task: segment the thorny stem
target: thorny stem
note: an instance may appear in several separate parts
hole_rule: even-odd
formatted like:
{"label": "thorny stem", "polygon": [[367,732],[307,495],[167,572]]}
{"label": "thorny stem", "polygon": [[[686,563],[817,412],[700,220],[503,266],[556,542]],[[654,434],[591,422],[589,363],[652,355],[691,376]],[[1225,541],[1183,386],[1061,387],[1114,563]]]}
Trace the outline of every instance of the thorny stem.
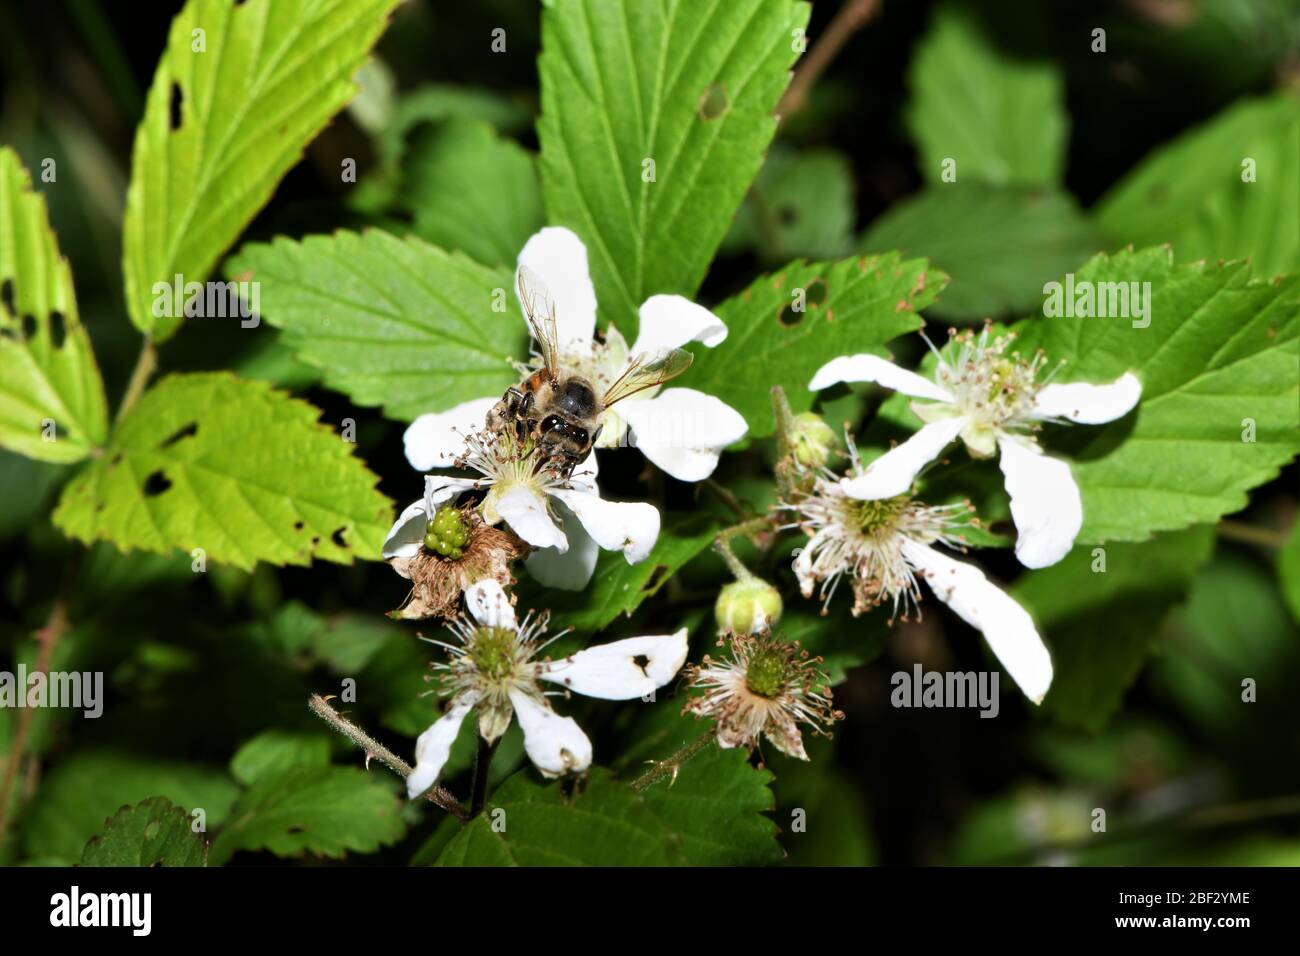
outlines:
{"label": "thorny stem", "polygon": [[1222,538],[1244,543],[1279,549],[1285,546],[1289,540],[1288,533],[1272,528],[1267,528],[1229,520],[1219,521],[1215,528],[1215,533]]}
{"label": "thorny stem", "polygon": [[683,746],[669,757],[661,761],[653,761],[653,766],[630,783],[631,789],[638,792],[644,791],[660,780],[670,776],[674,782],[679,770],[684,763],[704,749],[713,741],[716,735],[714,729],[709,729]]}
{"label": "thorny stem", "polygon": [[714,539],[713,548],[722,558],[737,581],[746,581],[754,576],[733,552],[730,541],[739,535],[751,535],[771,528],[771,519],[767,516],[758,516],[719,531]]}
{"label": "thorny stem", "polygon": [[142,394],[157,366],[157,350],[150,336],[145,336],[126,391],[119,406],[115,421],[120,422],[136,403]]}
{"label": "thorny stem", "polygon": [[496,742],[489,743],[479,735],[472,788],[471,804],[469,812],[470,817],[476,816],[481,812],[485,803],[492,759],[496,748]]}
{"label": "thorny stem", "polygon": [[[309,700],[309,708],[334,729],[348,738],[366,753],[368,760],[374,758],[404,779],[411,775],[412,767],[339,713],[321,695],[313,694]],[[459,801],[442,786],[434,786],[425,793],[426,798],[442,809],[462,820],[468,820],[470,815]]]}
{"label": "thorny stem", "polygon": [[821,37],[795,72],[794,78],[778,105],[776,113],[781,117],[788,117],[806,105],[809,93],[816,81],[838,54],[854,32],[864,26],[879,10],[880,0],[845,0]]}
{"label": "thorny stem", "polygon": [[[0,786],[0,845],[4,840],[9,822],[8,812],[19,770],[22,761],[35,711],[30,707],[20,709],[15,730]],[[48,675],[56,646],[68,626],[67,603],[67,588],[65,582],[65,591],[55,601],[45,625],[37,633],[40,649],[36,665],[36,672]]]}

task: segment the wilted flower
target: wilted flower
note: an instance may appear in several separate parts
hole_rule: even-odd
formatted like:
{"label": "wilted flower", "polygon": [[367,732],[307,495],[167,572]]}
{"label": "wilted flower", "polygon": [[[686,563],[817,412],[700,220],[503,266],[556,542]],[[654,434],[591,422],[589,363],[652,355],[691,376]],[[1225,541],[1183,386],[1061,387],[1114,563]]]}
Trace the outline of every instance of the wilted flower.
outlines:
{"label": "wilted flower", "polygon": [[808,760],[799,727],[802,723],[815,733],[830,737],[828,725],[844,716],[833,708],[828,678],[820,669],[821,658],[811,658],[796,641],[787,641],[765,629],[753,634],[729,634],[719,641],[719,646],[729,645],[729,658],[716,661],[706,654],[700,665],[688,665],[685,672],[690,689],[704,691],[687,702],[683,711],[716,720],[717,744],[723,748],[742,746],[753,749],[764,736],[781,752],[798,759]]}
{"label": "wilted flower", "polygon": [[1041,352],[1028,361],[1009,349],[1014,333],[989,341],[988,326],[979,334],[949,332],[962,347],[951,365],[940,352],[934,383],[875,355],[860,354],[836,358],[817,371],[808,387],[815,391],[846,381],[872,382],[929,402],[913,402],[912,409],[926,423],[914,436],[874,461],[864,472],[844,482],[844,491],[855,499],[888,499],[908,492],[917,474],[959,436],[972,456],[988,459],[998,452],[1018,536],[1015,553],[1023,565],[1038,569],[1058,562],[1070,549],[1082,525],[1082,499],[1067,462],[1045,455],[1032,434],[1045,422],[1106,423],[1124,416],[1140,401],[1142,383],[1130,372],[1109,384],[1048,384],[1036,380],[1045,360]]}
{"label": "wilted flower", "polygon": [[[695,340],[713,348],[727,337],[726,325],[709,310],[678,295],[653,295],[640,306],[639,335],[630,348],[611,322],[602,340],[596,340],[596,295],[588,272],[586,247],[568,228],[544,228],[529,239],[518,257],[518,266],[528,268],[547,287],[554,302],[560,367],[587,379],[600,395],[624,372],[630,356],[679,347]],[[683,481],[700,481],[714,472],[722,449],[743,437],[748,425],[739,413],[715,397],[689,388],[647,388],[603,412],[598,447],[618,447],[634,443],[658,468]],[[404,440],[408,461],[420,471],[449,466],[463,451],[463,436],[482,427],[487,413],[502,396],[494,395],[470,400],[443,412],[419,416],[407,429]]]}
{"label": "wilted flower", "polygon": [[556,661],[536,657],[551,642],[539,640],[547,627],[545,615],[518,621],[507,595],[494,580],[474,584],[465,594],[469,614],[459,617],[450,626],[458,642],[443,645],[452,660],[434,666],[442,675],[442,689],[450,698],[445,714],[420,735],[415,746],[416,766],[407,781],[408,794],[414,798],[436,783],[464,718],[473,710],[477,715],[479,735],[490,744],[498,740],[516,715],[523,730],[526,754],[545,776],[584,771],[591,764],[591,743],[572,718],[559,716],[551,708],[545,696],[561,691],[543,691],[541,682],[548,682],[580,694],[608,700],[626,700],[645,696],[668,682],[681,669],[688,651],[687,632],[684,628],[671,635],[636,637],[592,647]]}
{"label": "wilted flower", "polygon": [[851,469],[844,479],[826,469],[817,475],[811,491],[782,504],[796,514],[796,525],[811,538],[798,553],[793,565],[803,595],[810,598],[819,584],[824,601],[829,603],[840,581],[848,576],[855,595],[854,616],[888,602],[892,615],[918,608],[921,598],[919,580],[924,578],[932,591],[960,617],[983,634],[991,649],[1023,692],[1039,704],[1049,688],[1053,675],[1051,659],[1028,612],[971,564],[957,561],[929,545],[962,546],[954,531],[969,523],[970,506],[963,503],[929,507],[904,494],[885,499],[861,499],[848,492],[862,474],[856,447],[849,442]]}
{"label": "wilted flower", "polygon": [[435,504],[435,496],[427,495],[406,508],[390,530],[383,546],[382,555],[398,573],[412,582],[412,589],[400,608],[389,613],[392,618],[417,620],[432,617],[450,618],[459,612],[463,592],[478,580],[492,579],[504,587],[514,583],[510,565],[530,548],[508,528],[493,527],[485,523],[473,505]]}

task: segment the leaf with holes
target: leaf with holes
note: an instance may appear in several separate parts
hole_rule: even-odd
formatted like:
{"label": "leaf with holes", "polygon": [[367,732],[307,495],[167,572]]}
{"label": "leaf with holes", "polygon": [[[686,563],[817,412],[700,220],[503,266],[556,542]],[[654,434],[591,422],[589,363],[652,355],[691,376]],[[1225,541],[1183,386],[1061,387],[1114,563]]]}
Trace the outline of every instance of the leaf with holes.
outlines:
{"label": "leaf with holes", "polygon": [[1294,94],[1284,93],[1268,98],[1242,102],[1152,153],[1104,196],[1097,206],[1098,223],[1117,244],[1147,245],[1171,242],[1180,261],[1250,258],[1258,275],[1300,271],[1300,157],[1300,104]]}
{"label": "leaf with holes", "polygon": [[80,866],[147,867],[201,867],[206,865],[206,846],[201,835],[195,832],[189,814],[162,797],[152,797],[134,806],[125,806],[106,822],[100,834],[90,839],[81,855]]}
{"label": "leaf with holes", "polygon": [[728,326],[728,338],[716,348],[701,352],[680,384],[716,395],[746,417],[751,438],[773,435],[775,426],[771,409],[771,386],[782,385],[796,413],[810,408],[814,397],[807,385],[818,368],[836,356],[861,352],[884,353],[884,342],[922,326],[919,310],[929,305],[948,280],[944,274],[928,267],[924,259],[903,260],[896,252],[828,263],[793,263],[778,273],[762,276],[742,292],[724,301],[715,310]]}
{"label": "leaf with holes", "polygon": [[874,221],[860,244],[863,251],[874,252],[896,249],[905,254],[925,256],[952,279],[930,311],[936,317],[959,321],[1026,314],[1041,304],[1042,284],[1080,265],[1105,247],[1069,194],[1048,190],[991,187],[980,182],[961,182],[928,187]]}
{"label": "leaf with holes", "polygon": [[415,237],[400,239],[375,229],[359,235],[347,232],[244,246],[228,266],[231,276],[260,283],[263,318],[284,330],[284,338],[300,359],[325,370],[326,383],[365,407],[382,405],[386,415],[408,421],[425,412],[446,410],[470,397],[499,394],[519,380],[507,357],[528,358],[527,331],[514,304],[512,274],[506,269],[484,267],[458,253],[449,254]]}
{"label": "leaf with holes", "polygon": [[554,611],[555,629],[570,628],[585,632],[600,631],[622,616],[629,617],[646,600],[651,597],[685,564],[710,546],[718,529],[716,521],[703,516],[680,518],[667,517],[653,549],[645,560],[630,566],[619,551],[601,552],[591,583],[586,591],[580,593],[551,591],[535,605],[548,607]]}
{"label": "leaf with holes", "polygon": [[314,557],[350,564],[355,557],[378,559],[382,539],[392,520],[392,504],[374,488],[377,480],[338,433],[318,421],[320,411],[261,382],[239,379],[227,373],[173,374],[148,390],[119,426],[107,451],[65,487],[53,520],[66,533],[87,543],[104,537],[121,548],[161,552],[203,549],[207,559],[250,569],[258,561],[304,565]]}
{"label": "leaf with holes", "polygon": [[[581,788],[568,797],[562,784],[541,782],[530,769],[517,773],[494,792],[482,813],[452,838],[434,863],[439,866],[517,865],[522,866],[588,865],[592,866],[749,865],[777,862],[782,854],[775,838],[777,826],[761,814],[773,808],[769,772],[751,767],[744,750],[722,751],[713,746],[686,765],[671,788],[664,781],[639,794],[601,768],[594,768]],[[493,820],[504,820],[505,828],[494,827]]]}
{"label": "leaf with holes", "polygon": [[918,150],[921,173],[928,181],[942,184],[946,161],[954,161],[956,181],[981,181],[996,185],[1052,185],[1060,182],[1064,166],[1068,123],[1064,102],[1064,85],[1059,70],[1051,64],[1020,61],[994,47],[974,15],[965,8],[950,4],[937,10],[928,35],[920,42],[909,71],[910,98],[905,114]]}
{"label": "leaf with holes", "polygon": [[357,91],[352,80],[399,0],[190,0],[172,22],[167,45],[148,95],[145,113],[135,138],[124,225],[123,267],[128,314],[136,327],[160,341],[173,334],[182,320],[177,308],[154,310],[154,285],[181,276],[184,283],[204,281],[225,250],[270,197],[277,183],[300,159],[304,148]]}
{"label": "leaf with holes", "polygon": [[620,4],[592,0],[549,0],[543,16],[541,60],[542,114],[538,124],[543,195],[551,223],[572,228],[586,244],[601,314],[634,336],[638,308],[652,293],[694,294],[757,170],[778,123],[773,112],[787,82],[809,6],[787,0],[637,0]]}
{"label": "leaf with holes", "polygon": [[107,434],[107,413],[104,389],[89,338],[79,318],[70,268],[61,254],[49,223],[44,198],[33,191],[29,174],[13,150],[0,147],[0,445],[36,459],[55,462],[77,462],[103,443]]}
{"label": "leaf with holes", "polygon": [[1042,706],[1063,722],[1098,730],[1121,703],[1124,692],[1132,684],[1158,638],[1163,617],[1183,596],[1198,568],[1210,558],[1214,544],[1212,529],[1206,526],[1158,536],[1149,542],[1108,544],[1105,548],[1076,547],[1059,563],[1048,568],[1026,572],[1014,585],[1011,593],[1033,613],[1051,649],[1055,665],[1053,684]]}
{"label": "leaf with holes", "polygon": [[306,854],[341,859],[348,851],[367,853],[400,840],[405,833],[401,800],[387,784],[358,768],[295,766],[276,774],[261,777],[234,805],[229,824],[222,829],[211,847],[211,865],[223,865],[238,851],[266,850],[284,858]]}
{"label": "leaf with holes", "polygon": [[478,262],[493,266],[512,265],[527,239],[545,223],[534,155],[514,142],[497,135],[489,125],[479,122],[451,121],[425,133],[411,146],[407,162],[407,203],[414,216],[414,232],[434,244],[448,250],[460,250]]}
{"label": "leaf with holes", "polygon": [[[1068,456],[1082,495],[1085,519],[1078,541],[1145,540],[1154,532],[1214,521],[1247,505],[1247,491],[1274,478],[1300,449],[1300,279],[1293,276],[1268,281],[1252,280],[1248,263],[1175,265],[1167,247],[1093,258],[1073,279],[1076,301],[1090,289],[1096,306],[1104,296],[1108,312],[1128,311],[1135,317],[1072,318],[1062,315],[1018,323],[1022,351],[1042,347],[1049,362],[1067,361],[1054,381],[1109,382],[1132,370],[1144,384],[1137,410],[1112,424],[1048,430],[1046,444]],[[1137,315],[1135,294],[1146,301],[1146,318]],[[1120,292],[1128,292],[1129,308],[1124,310]]]}

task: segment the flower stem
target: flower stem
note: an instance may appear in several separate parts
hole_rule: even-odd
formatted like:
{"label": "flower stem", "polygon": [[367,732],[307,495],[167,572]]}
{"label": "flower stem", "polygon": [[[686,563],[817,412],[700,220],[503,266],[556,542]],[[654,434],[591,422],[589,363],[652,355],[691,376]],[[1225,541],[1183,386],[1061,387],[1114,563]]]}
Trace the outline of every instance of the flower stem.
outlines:
{"label": "flower stem", "polygon": [[116,422],[122,421],[144,392],[149,380],[157,366],[157,353],[155,345],[149,336],[145,336],[134,368],[126,390],[117,411]]}
{"label": "flower stem", "polygon": [[1222,520],[1215,527],[1215,532],[1219,537],[1229,540],[1271,548],[1280,549],[1288,543],[1288,533],[1279,530],[1230,520]]}
{"label": "flower stem", "polygon": [[819,40],[810,51],[795,73],[794,78],[778,105],[776,113],[781,117],[787,117],[802,108],[806,103],[810,91],[816,81],[838,54],[853,33],[864,25],[878,11],[880,0],[845,0]]}
{"label": "flower stem", "polygon": [[734,553],[730,543],[731,539],[741,535],[751,535],[771,528],[771,519],[764,515],[743,521],[718,532],[713,543],[713,548],[722,558],[737,581],[745,581],[751,579],[753,575]]}
{"label": "flower stem", "polygon": [[[348,738],[366,753],[368,760],[374,758],[404,779],[412,773],[412,767],[336,711],[322,695],[312,694],[309,700],[309,708],[334,729]],[[462,820],[468,820],[470,815],[454,796],[441,786],[434,786],[425,793],[426,798],[442,809]]]}
{"label": "flower stem", "polygon": [[469,814],[472,818],[481,812],[485,803],[490,772],[490,767],[496,748],[496,741],[489,743],[479,735],[473,781],[471,803]]}
{"label": "flower stem", "polygon": [[653,762],[653,766],[630,783],[631,789],[638,792],[643,791],[665,777],[670,777],[675,781],[678,771],[684,763],[707,747],[716,737],[715,731],[711,728],[689,742],[663,761]]}

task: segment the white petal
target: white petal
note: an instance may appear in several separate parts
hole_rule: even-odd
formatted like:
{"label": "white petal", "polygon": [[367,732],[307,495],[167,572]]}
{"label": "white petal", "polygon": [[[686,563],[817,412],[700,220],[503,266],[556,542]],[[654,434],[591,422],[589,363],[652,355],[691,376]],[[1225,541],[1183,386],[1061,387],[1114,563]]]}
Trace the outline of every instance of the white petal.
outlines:
{"label": "white petal", "polygon": [[814,375],[809,385],[810,391],[819,391],[840,382],[872,382],[907,395],[944,402],[953,402],[953,397],[949,392],[932,381],[896,365],[883,358],[869,354],[857,354],[837,357],[821,367]]}
{"label": "white petal", "polygon": [[528,240],[518,257],[518,264],[529,268],[546,286],[554,303],[560,351],[590,352],[596,322],[597,301],[588,268],[586,247],[574,232],[562,227],[548,227],[539,231]]}
{"label": "white petal", "polygon": [[574,488],[553,490],[551,494],[566,505],[581,523],[586,531],[603,550],[621,550],[630,565],[645,559],[653,547],[660,529],[660,516],[658,510],[648,503],[607,501],[594,494]]}
{"label": "white petal", "polygon": [[1135,407],[1141,398],[1142,384],[1133,373],[1126,373],[1113,383],[1102,385],[1082,383],[1050,384],[1041,389],[1035,399],[1032,415],[1037,418],[1066,419],[1083,424],[1101,424],[1121,418]]}
{"label": "white petal", "polygon": [[451,467],[456,458],[466,450],[465,436],[484,429],[486,413],[499,401],[499,396],[473,399],[440,413],[420,415],[406,430],[403,438],[407,460],[416,470],[425,471],[439,467]]}
{"label": "white petal", "polygon": [[855,499],[884,499],[907,493],[920,470],[941,454],[944,448],[954,440],[966,424],[965,417],[955,416],[925,425],[908,440],[887,452],[869,465],[864,473],[851,478],[841,479],[840,485],[845,494]]}
{"label": "white petal", "polygon": [[428,521],[425,499],[421,498],[404,509],[388,533],[382,548],[382,555],[384,559],[412,557],[420,551],[427,529]]}
{"label": "white petal", "polygon": [[1018,532],[1016,555],[1022,564],[1031,568],[1042,568],[1056,563],[1069,552],[1082,525],[1083,515],[1080,494],[1067,463],[1044,454],[1035,443],[1015,437],[999,438],[1000,466],[1005,478],[1005,487],[1010,497],[1011,513]]}
{"label": "white petal", "polygon": [[525,738],[525,751],[534,764],[547,776],[557,776],[570,771],[581,772],[591,765],[592,751],[590,741],[572,718],[559,716],[543,702],[518,691],[511,691],[509,695]]}
{"label": "white petal", "polygon": [[472,709],[478,698],[478,694],[468,693],[455,698],[446,713],[419,736],[415,747],[416,763],[414,770],[407,779],[408,796],[415,799],[435,783],[448,758],[451,747],[457,736],[464,717]]}
{"label": "white petal", "polygon": [[630,351],[633,355],[643,352],[652,352],[679,347],[696,340],[711,348],[725,340],[728,331],[725,323],[712,312],[682,296],[660,294],[652,296],[643,303],[639,311],[640,324],[638,336]]}
{"label": "white petal", "polygon": [[715,469],[722,450],[744,437],[747,431],[747,422],[735,409],[713,396],[688,388],[670,388],[647,400],[628,402],[617,407],[630,427],[629,444],[635,445],[656,466],[678,480],[692,482],[706,479]]}
{"label": "white petal", "polygon": [[508,597],[499,583],[494,578],[485,578],[475,583],[465,590],[464,595],[467,608],[478,623],[483,626],[518,630],[516,615]]}
{"label": "white petal", "polygon": [[495,511],[523,540],[538,548],[554,547],[562,551],[568,548],[567,538],[553,520],[542,497],[527,486],[520,485],[509,489],[494,501]]}
{"label": "white petal", "polygon": [[586,696],[612,700],[626,700],[646,696],[672,679],[685,662],[688,651],[687,630],[683,628],[673,635],[634,637],[586,649],[549,666],[540,676]]}
{"label": "white petal", "polygon": [[530,575],[543,586],[567,590],[581,591],[585,588],[593,575],[600,548],[583,527],[581,523],[565,505],[557,502],[556,506],[560,523],[568,542],[568,551],[560,551],[555,548],[537,549],[526,558],[525,565]]}
{"label": "white petal", "polygon": [[973,565],[957,561],[938,551],[908,540],[903,545],[903,556],[923,574],[931,590],[959,616],[982,633],[995,655],[1022,691],[1036,704],[1041,702],[1051,684],[1053,672],[1050,656],[1027,611],[1005,592],[988,580],[981,570]]}

